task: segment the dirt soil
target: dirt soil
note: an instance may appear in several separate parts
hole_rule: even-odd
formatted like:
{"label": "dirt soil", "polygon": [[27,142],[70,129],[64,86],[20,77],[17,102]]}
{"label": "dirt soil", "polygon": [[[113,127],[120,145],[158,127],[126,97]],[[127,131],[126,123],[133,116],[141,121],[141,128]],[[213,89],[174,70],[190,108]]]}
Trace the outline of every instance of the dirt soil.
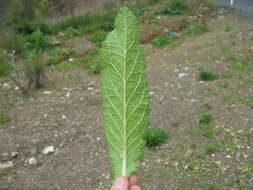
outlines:
{"label": "dirt soil", "polygon": [[[156,149],[146,149],[138,173],[144,190],[221,189],[250,189],[253,167],[253,109],[249,104],[237,100],[242,97],[253,98],[252,71],[238,71],[223,49],[230,47],[231,53],[249,58],[253,65],[253,20],[230,15],[220,17],[209,22],[209,31],[199,36],[189,37],[180,46],[157,49],[150,53],[147,58],[150,63],[147,69],[151,93],[152,104],[151,127],[161,127],[171,135],[167,143]],[[30,98],[24,98],[15,90],[1,90],[0,98],[1,102],[1,110],[5,110],[11,118],[8,123],[0,126],[0,154],[18,152],[18,156],[8,159],[14,162],[15,169],[7,175],[0,175],[0,189],[19,190],[83,190],[108,189],[111,181],[111,172],[101,118],[101,98],[99,80],[99,75],[91,75],[77,66],[67,72],[50,73],[48,78],[50,82],[46,88],[34,92],[34,96]],[[210,114],[214,117],[216,134],[212,140],[193,133],[201,114]],[[210,154],[206,154],[201,157],[197,154],[206,144],[229,136],[229,142],[232,148]],[[217,80],[206,82],[198,80],[198,73],[202,68],[211,70],[220,76]],[[45,155],[41,153],[42,149],[52,144],[56,150],[53,154]],[[211,109],[205,110],[201,105],[205,102],[211,103]],[[29,165],[28,160],[33,157],[37,160],[37,165]],[[232,26],[233,30],[228,32],[223,31],[226,25]]]}

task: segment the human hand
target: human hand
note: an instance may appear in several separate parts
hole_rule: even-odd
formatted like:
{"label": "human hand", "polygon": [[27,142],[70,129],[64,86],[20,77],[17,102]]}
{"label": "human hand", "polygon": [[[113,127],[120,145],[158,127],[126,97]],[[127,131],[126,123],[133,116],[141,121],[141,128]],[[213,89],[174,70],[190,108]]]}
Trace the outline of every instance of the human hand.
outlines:
{"label": "human hand", "polygon": [[120,177],[116,180],[111,189],[112,190],[141,190],[141,189],[138,185],[138,181],[137,177],[133,175],[133,176],[130,177],[129,180],[124,177]]}

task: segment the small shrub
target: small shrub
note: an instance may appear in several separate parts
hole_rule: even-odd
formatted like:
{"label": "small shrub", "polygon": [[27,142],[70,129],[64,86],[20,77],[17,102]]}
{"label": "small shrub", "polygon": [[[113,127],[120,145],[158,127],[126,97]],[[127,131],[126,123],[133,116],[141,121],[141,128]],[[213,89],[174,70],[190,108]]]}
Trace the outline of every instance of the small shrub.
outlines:
{"label": "small shrub", "polygon": [[207,25],[205,24],[198,24],[196,25],[191,25],[187,27],[184,31],[184,34],[191,35],[198,35],[204,33],[207,29]]}
{"label": "small shrub", "polygon": [[45,37],[42,32],[41,32],[38,28],[35,32],[30,35],[26,37],[28,51],[29,50],[44,51],[48,49],[52,46],[49,42]]}
{"label": "small shrub", "polygon": [[190,5],[191,4],[188,4],[186,0],[171,0],[173,1],[169,1],[166,6],[161,9],[158,13],[160,14],[172,16],[178,15],[191,11],[192,9]]}
{"label": "small shrub", "polygon": [[24,64],[18,63],[14,60],[12,60],[12,70],[10,74],[10,77],[13,81],[20,89],[24,95],[29,95],[29,92],[33,86],[36,88],[41,88],[44,86],[45,78],[45,65],[42,59],[40,54],[36,51],[32,51],[27,55],[26,56],[26,60],[22,63]]}
{"label": "small shrub", "polygon": [[149,128],[147,131],[146,135],[145,135],[144,139],[146,142],[146,146],[151,147],[155,147],[160,145],[164,143],[165,143],[168,138],[168,134],[163,130],[159,128]]}
{"label": "small shrub", "polygon": [[90,39],[91,41],[99,46],[101,46],[102,43],[105,39],[107,35],[107,33],[99,33],[92,35]]}
{"label": "small shrub", "polygon": [[3,125],[7,123],[10,119],[6,114],[1,114],[0,112],[0,125]]}
{"label": "small shrub", "polygon": [[199,74],[199,80],[206,81],[212,81],[218,79],[218,75],[217,75],[214,73],[206,71],[201,71]]}

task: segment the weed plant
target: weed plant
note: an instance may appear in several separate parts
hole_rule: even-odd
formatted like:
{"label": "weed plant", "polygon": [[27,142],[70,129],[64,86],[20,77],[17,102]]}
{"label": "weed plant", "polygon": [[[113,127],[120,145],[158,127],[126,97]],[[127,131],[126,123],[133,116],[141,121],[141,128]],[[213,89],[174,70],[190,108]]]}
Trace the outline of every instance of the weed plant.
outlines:
{"label": "weed plant", "polygon": [[186,28],[183,33],[187,35],[199,35],[203,33],[207,30],[207,25],[205,24],[198,24],[196,25],[190,25],[187,27]]}
{"label": "weed plant", "polygon": [[214,73],[207,71],[200,71],[199,76],[199,80],[206,81],[212,81],[218,79],[218,75]]}
{"label": "weed plant", "polygon": [[160,14],[172,16],[183,14],[191,11],[192,9],[192,8],[189,3],[185,0],[171,0],[173,1],[169,1],[166,5],[167,6],[162,7],[160,11],[158,11],[158,14]]}
{"label": "weed plant", "polygon": [[4,114],[0,113],[0,125],[3,125],[7,123],[10,119],[6,114]]}
{"label": "weed plant", "polygon": [[200,120],[198,122],[198,131],[199,135],[209,138],[213,138],[213,137],[215,133],[214,129],[214,125],[213,120],[214,120],[212,115],[202,115]]}
{"label": "weed plant", "polygon": [[165,143],[169,136],[165,131],[160,128],[149,128],[147,131],[146,135],[145,135],[144,139],[146,142],[146,146],[151,148],[152,147],[160,146],[161,144]]}

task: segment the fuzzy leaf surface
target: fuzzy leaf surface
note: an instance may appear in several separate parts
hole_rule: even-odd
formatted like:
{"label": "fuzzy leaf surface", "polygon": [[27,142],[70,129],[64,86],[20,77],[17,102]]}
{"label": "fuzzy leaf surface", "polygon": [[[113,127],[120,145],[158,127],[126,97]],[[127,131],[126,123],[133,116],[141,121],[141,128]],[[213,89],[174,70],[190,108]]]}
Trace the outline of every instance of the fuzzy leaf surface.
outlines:
{"label": "fuzzy leaf surface", "polygon": [[145,60],[144,51],[139,43],[139,31],[137,21],[134,15],[127,7],[120,9],[115,22],[115,29],[110,33],[108,35],[102,46],[100,57],[103,65],[102,78],[103,113],[103,117],[105,128],[105,132],[109,147],[109,152],[115,178],[122,176],[129,177],[138,167],[138,161],[142,154],[144,149],[145,143],[143,139],[149,122],[149,95],[146,78],[144,71],[145,67]]}

